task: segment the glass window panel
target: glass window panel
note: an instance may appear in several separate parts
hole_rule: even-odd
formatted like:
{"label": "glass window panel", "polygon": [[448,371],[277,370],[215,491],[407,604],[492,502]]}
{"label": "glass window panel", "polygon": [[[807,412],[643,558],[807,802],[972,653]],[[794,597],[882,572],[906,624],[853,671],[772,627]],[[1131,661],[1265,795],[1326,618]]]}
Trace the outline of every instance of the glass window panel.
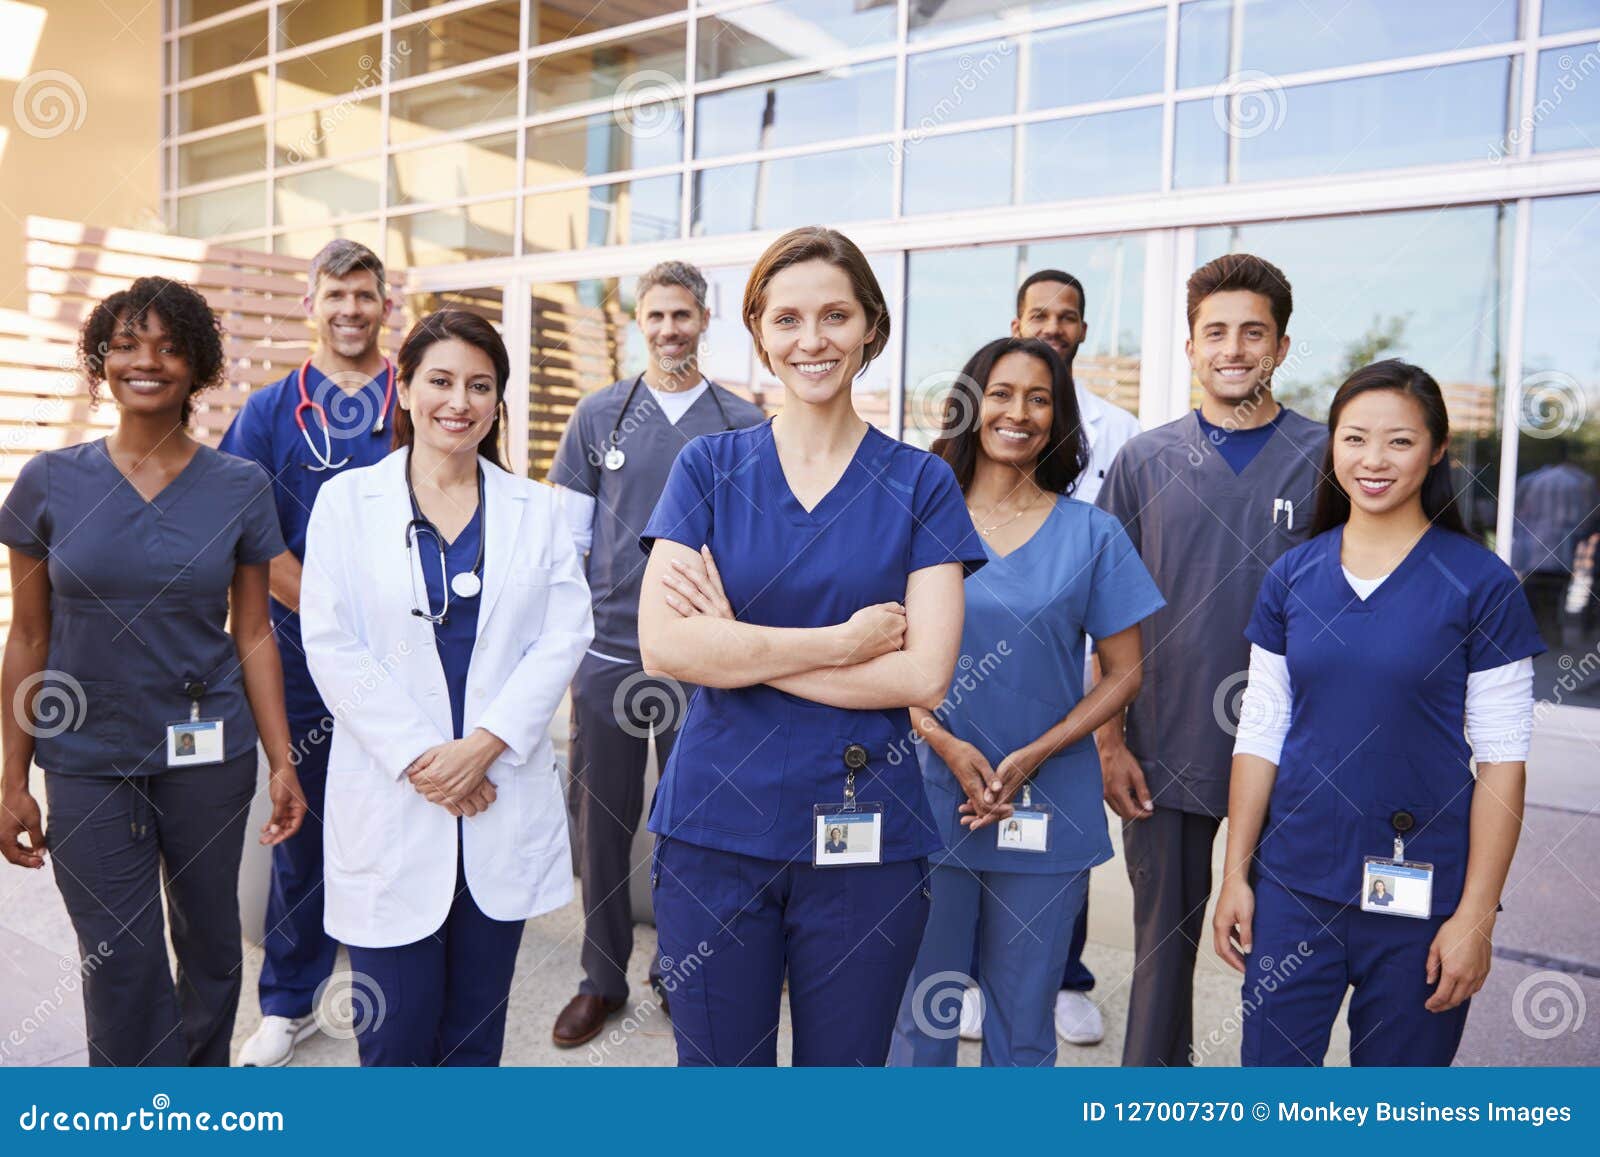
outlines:
{"label": "glass window panel", "polygon": [[1034,110],[1142,95],[1161,91],[1164,85],[1166,12],[1160,10],[1035,34],[1023,50],[1030,56],[1027,67],[1030,77],[1028,107]]}
{"label": "glass window panel", "polygon": [[386,262],[396,268],[455,263],[474,259],[507,256],[513,254],[515,241],[514,225],[515,219],[514,200],[504,200],[416,213],[389,218]]}
{"label": "glass window panel", "polygon": [[275,225],[307,228],[329,218],[376,211],[380,206],[381,163],[375,159],[339,165],[277,177],[274,191]]}
{"label": "glass window panel", "polygon": [[[1285,179],[1406,166],[1478,160],[1490,156],[1504,133],[1512,79],[1511,62],[1505,58],[1283,89],[1269,84],[1178,106],[1175,184],[1189,188],[1229,178],[1235,181]],[[1391,115],[1396,107],[1408,110],[1404,119]]]}
{"label": "glass window panel", "polygon": [[605,114],[537,126],[527,130],[526,185],[531,187],[624,170],[676,164],[683,160],[683,118],[679,102],[667,102],[619,110],[618,114]]}
{"label": "glass window panel", "polygon": [[902,206],[905,215],[996,207],[1012,204],[1015,128],[1007,127],[907,141],[903,147],[904,192]]}
{"label": "glass window panel", "polygon": [[178,181],[180,185],[189,185],[262,171],[266,166],[266,129],[262,125],[178,146]]}
{"label": "glass window panel", "polygon": [[199,21],[255,2],[255,0],[178,0],[178,24],[185,24]]}
{"label": "glass window panel", "polygon": [[680,176],[674,175],[532,195],[525,199],[524,214],[525,253],[550,252],[611,245],[634,244],[672,239],[680,235]]}
{"label": "glass window panel", "polygon": [[675,27],[539,58],[529,63],[529,113],[537,114],[588,101],[609,99],[622,95],[628,103],[638,104],[675,95],[671,87],[682,82],[685,74],[686,34],[682,27]]}
{"label": "glass window panel", "polygon": [[1600,268],[1600,196],[1535,200],[1531,219],[1522,403],[1517,416],[1519,441],[1511,559],[1550,651],[1535,659],[1535,694],[1541,699],[1600,708],[1600,681],[1594,677],[1593,654],[1600,650],[1600,584],[1597,580],[1596,508],[1600,502],[1600,334],[1593,322],[1596,304],[1593,270]]}
{"label": "glass window panel", "polygon": [[397,80],[415,77],[443,69],[461,66],[517,51],[520,43],[521,0],[503,0],[395,29],[391,37],[391,78]]}
{"label": "glass window panel", "polygon": [[261,12],[221,26],[183,36],[178,42],[179,80],[186,79],[255,59],[266,54],[268,47],[267,13]]}
{"label": "glass window panel", "polygon": [[[1180,26],[1180,86],[1215,83],[1238,71],[1261,72],[1276,76],[1324,68],[1497,43],[1517,38],[1519,0],[1414,0],[1405,4],[1368,0],[1214,0],[1182,12]],[[1229,62],[1230,24],[1235,15],[1240,22],[1238,63]]]}
{"label": "glass window panel", "polygon": [[1600,45],[1582,44],[1540,52],[1535,106],[1522,122],[1523,126],[1533,125],[1535,151],[1546,152],[1567,149],[1600,148]]}
{"label": "glass window panel", "polygon": [[275,151],[278,165],[287,166],[378,150],[382,143],[382,122],[381,103],[374,97],[361,101],[348,100],[322,109],[308,109],[279,118],[276,126]]}
{"label": "glass window panel", "polygon": [[1275,395],[1285,404],[1321,421],[1336,387],[1355,369],[1384,357],[1399,357],[1423,367],[1439,382],[1451,414],[1452,449],[1463,516],[1477,535],[1489,536],[1495,524],[1500,438],[1502,303],[1507,301],[1511,212],[1492,205],[1202,229],[1197,234],[1197,263],[1231,251],[1262,254],[1282,268],[1294,287],[1295,311],[1289,327],[1291,355],[1275,376]]}
{"label": "glass window panel", "polygon": [[1161,179],[1161,108],[1152,107],[1030,124],[1023,129],[1023,202],[1043,202],[1159,190]]}
{"label": "glass window panel", "polygon": [[324,101],[331,97],[381,84],[381,37],[372,35],[324,51],[280,61],[277,66],[276,94],[279,111]]}
{"label": "glass window panel", "polygon": [[316,2],[281,3],[278,8],[279,48],[286,49],[299,46],[365,26],[380,23],[383,17],[383,0],[339,0],[338,3]]}
{"label": "glass window panel", "polygon": [[904,438],[925,448],[939,430],[943,399],[952,380],[979,347],[1007,333],[1016,313],[1016,287],[1032,271],[1052,267],[1070,272],[1084,284],[1087,333],[1073,364],[1075,382],[1136,414],[1142,331],[1145,238],[1142,233],[1005,245],[915,252],[909,255],[906,299]]}
{"label": "glass window panel", "polygon": [[440,133],[516,116],[518,86],[517,67],[496,68],[443,82],[390,93],[390,142],[401,142],[426,139]]}
{"label": "glass window panel", "polygon": [[177,95],[178,132],[182,133],[200,130],[259,115],[266,110],[266,71],[259,70],[181,91]]}
{"label": "glass window panel", "polygon": [[700,80],[723,78],[753,69],[817,59],[844,52],[893,45],[897,35],[897,0],[777,0],[748,8],[701,17],[697,20],[697,74]]}
{"label": "glass window panel", "polygon": [[797,227],[824,219],[830,224],[860,220],[889,218],[891,209],[890,154],[886,146],[869,146],[829,153],[777,159],[704,170],[694,174],[691,210],[695,236]]}
{"label": "glass window panel", "polygon": [[623,3],[613,2],[597,3],[593,0],[532,0],[530,15],[530,38],[533,46],[555,43],[572,37],[609,30],[632,22],[685,12],[688,0],[627,0]]}
{"label": "glass window panel", "polygon": [[957,31],[1005,21],[1038,17],[1095,2],[1095,0],[967,0],[952,0],[939,3],[912,3],[910,13],[910,35],[913,40],[952,33]]}
{"label": "glass window panel", "polygon": [[272,251],[277,254],[304,258],[308,260],[313,257],[331,240],[336,238],[352,240],[365,245],[377,252],[381,252],[382,230],[379,221],[371,220],[332,225],[324,224],[317,227],[277,234],[272,240]]}
{"label": "glass window panel", "polygon": [[1008,39],[909,56],[907,63],[907,96],[905,118],[906,127],[922,131],[967,120],[1006,115],[1017,110],[1017,89],[1018,47]]}
{"label": "glass window panel", "polygon": [[895,64],[889,61],[708,94],[697,99],[696,152],[698,157],[711,157],[834,140],[887,131],[893,127]]}
{"label": "glass window panel", "polygon": [[1544,0],[1542,7],[1542,32],[1547,35],[1567,32],[1590,27],[1600,27],[1600,0]]}
{"label": "glass window panel", "polygon": [[176,198],[177,232],[183,235],[202,239],[266,226],[265,182],[255,182],[207,193]]}
{"label": "glass window panel", "polygon": [[474,139],[448,142],[440,145],[393,154],[390,159],[389,204],[396,205],[442,202],[513,189],[517,183],[516,165],[517,137],[514,131]]}

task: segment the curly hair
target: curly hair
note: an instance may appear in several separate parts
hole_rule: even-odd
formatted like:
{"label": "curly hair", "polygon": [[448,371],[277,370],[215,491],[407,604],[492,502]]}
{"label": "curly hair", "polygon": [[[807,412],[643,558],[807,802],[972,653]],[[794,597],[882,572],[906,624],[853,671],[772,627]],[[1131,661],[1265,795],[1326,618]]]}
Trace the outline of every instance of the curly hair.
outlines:
{"label": "curly hair", "polygon": [[192,416],[193,396],[222,382],[226,360],[220,323],[204,297],[187,283],[157,275],[136,279],[129,288],[114,293],[97,303],[79,332],[78,357],[93,400],[99,400],[99,387],[105,380],[104,359],[114,337],[122,327],[137,325],[152,312],[163,322],[180,356],[191,371],[190,392],[183,405],[182,422],[187,426]]}

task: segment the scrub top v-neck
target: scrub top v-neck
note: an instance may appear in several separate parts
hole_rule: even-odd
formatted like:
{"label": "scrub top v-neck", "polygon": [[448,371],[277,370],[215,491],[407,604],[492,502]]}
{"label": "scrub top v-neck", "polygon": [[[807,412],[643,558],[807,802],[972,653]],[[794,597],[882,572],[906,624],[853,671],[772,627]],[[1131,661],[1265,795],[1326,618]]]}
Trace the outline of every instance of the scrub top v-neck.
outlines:
{"label": "scrub top v-neck", "polygon": [[267,474],[255,464],[200,445],[190,462],[161,492],[147,501],[113,463],[104,439],[37,455],[25,465],[0,511],[0,542],[47,561],[51,590],[51,634],[46,678],[37,699],[40,714],[35,759],[46,770],[66,774],[149,774],[165,770],[165,726],[190,714],[184,683],[201,679],[208,689],[199,704],[202,716],[225,720],[226,759],[239,757],[255,746],[256,730],[245,694],[237,650],[226,626],[231,585],[238,565],[267,563],[284,549]]}
{"label": "scrub top v-neck", "polygon": [[[462,738],[467,681],[476,640],[482,589],[481,582],[479,592],[468,598],[450,591],[447,622],[433,625],[439,659],[445,675],[452,714],[454,738]],[[481,502],[465,528],[444,549],[445,571],[451,576],[473,571],[483,534],[484,510]],[[439,570],[439,556],[431,547],[431,539],[425,536],[430,548],[423,551],[422,568],[430,612],[444,606],[445,582]]]}
{"label": "scrub top v-neck", "polygon": [[1264,581],[1246,634],[1250,642],[1287,659],[1291,690],[1290,719],[1257,858],[1258,867],[1284,887],[1340,903],[1359,898],[1364,856],[1392,854],[1394,813],[1408,811],[1415,822],[1405,841],[1406,857],[1435,865],[1433,913],[1453,911],[1464,883],[1473,792],[1472,753],[1463,729],[1468,676],[1538,654],[1546,650],[1515,575],[1498,557],[1470,537],[1433,526],[1368,599],[1358,598],[1341,569],[1343,526],[1320,535],[1278,559]]}
{"label": "scrub top v-neck", "polygon": [[[950,469],[942,460],[869,427],[838,482],[808,511],[788,487],[769,423],[696,439],[682,450],[641,541],[647,552],[658,537],[713,552],[735,615],[742,621],[776,627],[812,628],[843,623],[864,606],[904,599],[910,573],[926,567],[958,561],[969,574],[988,561]],[[736,689],[697,688],[666,768],[649,825],[653,832],[702,846],[775,860],[810,856],[814,804],[841,802],[845,780],[842,751],[853,742],[868,749],[868,764],[856,777],[857,799],[884,803],[883,858],[887,863],[931,854],[942,846],[914,761],[889,757],[911,732],[907,709],[846,711],[792,696],[764,684]]]}
{"label": "scrub top v-neck", "polygon": [[[950,691],[938,714],[945,729],[978,748],[993,767],[1049,730],[1082,699],[1086,637],[1107,638],[1136,624],[1165,604],[1116,517],[1085,503],[1060,496],[1042,524],[1028,540],[1003,557],[991,551],[988,565],[967,579],[961,655]],[[946,849],[936,860],[974,870],[1040,874],[1079,871],[1110,859],[1112,851],[1106,825],[1099,757],[1091,735],[1043,762],[1031,779],[1031,802],[1052,809],[1049,849],[1041,854],[999,850],[993,827],[972,832],[959,823],[959,806],[965,797],[947,766],[926,743],[917,747],[925,785]]]}

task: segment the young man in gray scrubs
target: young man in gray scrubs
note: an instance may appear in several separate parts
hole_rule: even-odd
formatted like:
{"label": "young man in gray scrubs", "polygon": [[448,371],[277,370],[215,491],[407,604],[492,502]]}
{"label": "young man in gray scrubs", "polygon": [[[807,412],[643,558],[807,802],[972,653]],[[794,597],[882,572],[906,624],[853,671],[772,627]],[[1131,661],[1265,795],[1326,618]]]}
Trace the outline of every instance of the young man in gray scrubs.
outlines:
{"label": "young man in gray scrubs", "polygon": [[559,1014],[551,1035],[556,1046],[573,1047],[591,1040],[628,998],[627,967],[633,945],[633,920],[629,892],[630,847],[642,812],[649,738],[653,731],[659,765],[664,767],[691,690],[643,675],[637,636],[637,613],[646,556],[639,541],[680,449],[696,436],[758,424],[766,417],[759,408],[701,376],[698,346],[709,319],[705,278],[693,266],[669,260],[643,275],[636,290],[636,317],[649,351],[644,374],[617,382],[581,399],[565,431],[550,472],[586,565],[595,618],[595,638],[572,684],[571,791],[579,836],[585,921],[580,991]]}
{"label": "young man in gray scrubs", "polygon": [[1221,257],[1196,270],[1188,280],[1186,353],[1204,395],[1200,409],[1130,440],[1113,462],[1097,504],[1120,518],[1168,604],[1143,622],[1144,683],[1124,719],[1114,717],[1097,734],[1107,802],[1122,818],[1126,864],[1134,893],[1135,965],[1122,1063],[1131,1066],[1182,1066],[1192,1063],[1193,974],[1211,888],[1213,841],[1227,806],[1233,735],[1225,709],[1242,687],[1250,647],[1243,633],[1264,575],[1275,559],[1306,538],[1327,437],[1324,426],[1275,402],[1271,378],[1290,350],[1291,289],[1281,270],[1259,258],[1243,254]]}

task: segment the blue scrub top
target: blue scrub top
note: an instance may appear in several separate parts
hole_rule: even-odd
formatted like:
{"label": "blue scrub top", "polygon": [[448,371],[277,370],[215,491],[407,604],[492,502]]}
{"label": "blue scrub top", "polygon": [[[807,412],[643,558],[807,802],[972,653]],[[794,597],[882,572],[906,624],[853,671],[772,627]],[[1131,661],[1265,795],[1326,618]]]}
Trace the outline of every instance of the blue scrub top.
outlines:
{"label": "blue scrub top", "polygon": [[[332,460],[351,459],[344,466],[333,470],[311,469],[319,462],[293,419],[299,399],[298,369],[279,381],[252,392],[219,443],[220,450],[260,464],[272,479],[272,496],[285,544],[298,560],[304,558],[306,531],[316,496],[324,484],[339,473],[378,463],[392,450],[391,412],[384,413],[384,431],[372,431],[385,400],[385,373],[381,373],[356,393],[347,394],[314,367],[307,370],[307,396],[324,407],[332,436]],[[329,714],[306,667],[298,616],[273,599],[271,609],[284,671],[286,706],[290,722],[307,727]],[[320,451],[324,445],[317,415],[309,410],[301,412],[310,438]]]}
{"label": "blue scrub top", "polygon": [[1432,526],[1402,562],[1364,602],[1342,575],[1342,525],[1288,552],[1269,569],[1246,633],[1251,642],[1286,658],[1291,686],[1290,722],[1257,855],[1257,869],[1287,888],[1339,903],[1359,902],[1364,857],[1393,855],[1393,813],[1410,811],[1416,825],[1405,835],[1405,857],[1434,864],[1433,913],[1449,914],[1458,904],[1466,869],[1474,778],[1464,726],[1467,676],[1539,654],[1546,650],[1514,573],[1499,558],[1468,536]]}
{"label": "blue scrub top", "polygon": [[[908,575],[925,567],[960,561],[969,575],[987,561],[952,472],[942,460],[869,427],[852,460],[834,488],[808,513],[787,487],[769,423],[697,438],[681,451],[641,540],[647,552],[658,537],[713,551],[733,612],[742,621],[777,627],[813,628],[842,623],[864,606],[905,599]],[[883,862],[895,862],[933,854],[942,846],[914,763],[888,761],[889,751],[911,735],[908,709],[843,710],[795,697],[763,684],[740,689],[696,689],[663,776],[649,824],[651,832],[703,846],[773,860],[811,858],[814,805],[842,803],[846,774],[842,751],[853,742],[866,747],[870,761],[856,776],[857,800],[883,803]]]}
{"label": "blue scrub top", "polygon": [[[438,655],[446,680],[452,715],[454,739],[462,739],[467,680],[476,639],[481,597],[481,593],[466,599],[450,591],[447,622],[434,627]],[[451,576],[472,570],[482,538],[484,511],[481,502],[469,523],[445,549],[445,570]],[[421,538],[422,567],[430,612],[437,612],[444,604],[445,581],[439,570],[439,558],[431,537],[425,533]]]}
{"label": "blue scrub top", "polygon": [[[1074,499],[1059,497],[1036,534],[1006,556],[990,553],[987,567],[967,579],[962,651],[950,692],[937,714],[948,731],[978,748],[992,765],[1038,738],[1066,716],[1083,697],[1086,635],[1106,638],[1136,624],[1166,604],[1116,516]],[[947,850],[938,861],[980,871],[1070,874],[1111,859],[1098,754],[1091,734],[1041,764],[1031,780],[1032,803],[1052,808],[1047,852],[999,851],[993,826],[973,832],[959,824],[959,807],[966,797],[943,760],[925,743],[917,747],[927,794]]]}
{"label": "blue scrub top", "polygon": [[208,684],[199,706],[202,717],[224,719],[225,759],[235,759],[253,750],[257,737],[236,646],[226,627],[231,587],[237,566],[266,563],[284,549],[265,474],[256,466],[200,445],[188,465],[149,503],[117,469],[103,439],[39,454],[25,464],[0,510],[0,543],[48,561],[51,625],[46,677],[33,700],[37,711],[36,763],[52,773],[144,775],[166,771],[166,725],[189,716],[191,704],[183,685],[194,678]]}

